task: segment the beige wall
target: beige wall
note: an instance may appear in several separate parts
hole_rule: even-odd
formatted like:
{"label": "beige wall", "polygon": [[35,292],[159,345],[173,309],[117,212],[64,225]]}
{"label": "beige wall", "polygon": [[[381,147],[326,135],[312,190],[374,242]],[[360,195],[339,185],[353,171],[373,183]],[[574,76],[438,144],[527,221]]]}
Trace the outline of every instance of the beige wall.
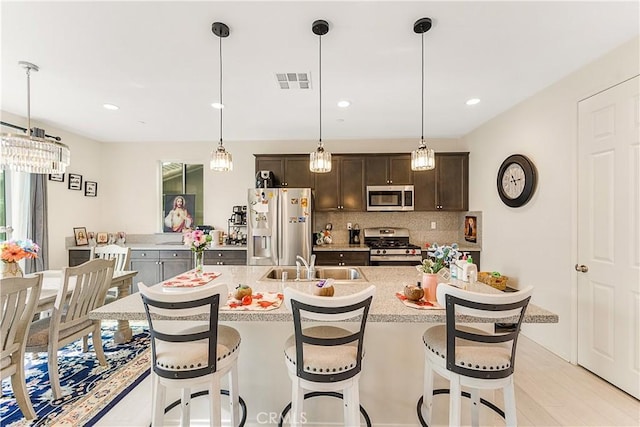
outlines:
{"label": "beige wall", "polygon": [[[578,261],[576,257],[577,143],[577,103],[583,99],[640,73],[639,39],[634,39],[587,66],[572,74],[483,125],[463,138],[471,148],[470,165],[470,209],[484,211],[482,269],[496,270],[516,278],[519,286],[534,285],[535,289],[532,302],[559,314],[561,323],[557,326],[528,326],[524,328],[526,334],[566,359],[572,359],[575,327],[574,315],[576,277],[573,266]],[[496,173],[502,161],[513,153],[525,154],[535,163],[539,174],[538,188],[531,201],[523,207],[514,209],[506,206],[499,199],[496,189]]]}

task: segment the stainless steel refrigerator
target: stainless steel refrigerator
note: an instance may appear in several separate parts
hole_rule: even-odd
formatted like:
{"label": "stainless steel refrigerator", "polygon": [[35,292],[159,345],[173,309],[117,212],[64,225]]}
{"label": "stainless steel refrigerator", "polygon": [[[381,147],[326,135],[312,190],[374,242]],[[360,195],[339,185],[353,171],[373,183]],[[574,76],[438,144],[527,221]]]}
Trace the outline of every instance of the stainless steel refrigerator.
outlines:
{"label": "stainless steel refrigerator", "polygon": [[248,226],[247,259],[248,265],[295,265],[296,257],[299,255],[309,260],[312,250],[313,237],[312,233],[311,196],[311,188],[257,188],[248,190]]}

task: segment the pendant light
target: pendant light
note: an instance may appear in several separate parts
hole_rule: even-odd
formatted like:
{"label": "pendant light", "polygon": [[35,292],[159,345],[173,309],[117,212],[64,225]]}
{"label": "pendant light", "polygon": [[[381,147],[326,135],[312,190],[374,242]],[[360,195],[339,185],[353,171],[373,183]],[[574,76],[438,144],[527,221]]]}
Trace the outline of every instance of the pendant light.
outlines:
{"label": "pendant light", "polygon": [[219,54],[220,62],[219,85],[220,135],[219,146],[211,153],[210,169],[214,171],[222,171],[220,172],[230,171],[233,169],[232,154],[226,151],[223,145],[223,109],[224,109],[222,88],[223,80],[222,42],[222,38],[225,38],[229,36],[229,28],[226,24],[219,22],[214,22],[212,25],[212,31],[219,39]]}
{"label": "pendant light", "polygon": [[414,33],[421,34],[422,42],[422,89],[421,93],[422,105],[421,117],[422,121],[421,140],[418,148],[411,153],[411,169],[414,171],[418,171],[431,170],[435,168],[435,155],[433,149],[427,148],[424,136],[424,34],[432,27],[432,20],[427,17],[416,20],[414,27]]}
{"label": "pendant light", "polygon": [[319,118],[319,142],[316,151],[310,153],[310,162],[309,167],[311,172],[318,173],[326,173],[330,172],[332,168],[331,159],[331,153],[324,149],[322,141],[322,80],[322,60],[321,51],[322,53],[321,40],[322,36],[328,33],[329,26],[326,20],[316,20],[312,25],[312,29],[313,33],[319,36]]}
{"label": "pendant light", "polygon": [[66,168],[70,163],[70,150],[65,144],[45,138],[44,131],[40,130],[34,135],[34,130],[31,129],[30,114],[30,71],[40,71],[37,65],[20,60],[19,65],[26,69],[27,81],[27,118],[28,128],[23,130],[28,134],[24,135],[7,133],[1,133],[0,168],[7,170],[38,174],[58,174],[65,173]]}

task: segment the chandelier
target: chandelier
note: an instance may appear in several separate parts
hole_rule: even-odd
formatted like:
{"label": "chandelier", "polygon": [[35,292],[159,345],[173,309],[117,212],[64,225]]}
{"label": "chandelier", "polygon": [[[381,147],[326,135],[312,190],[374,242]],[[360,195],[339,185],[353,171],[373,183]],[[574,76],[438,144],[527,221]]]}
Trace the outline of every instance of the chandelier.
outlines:
{"label": "chandelier", "polygon": [[326,20],[316,20],[312,25],[312,29],[313,33],[319,36],[319,142],[316,151],[310,153],[310,161],[309,168],[311,172],[318,173],[326,173],[330,172],[332,168],[331,159],[331,153],[324,149],[322,141],[322,100],[321,96],[322,82],[322,70],[321,65],[322,61],[321,52],[321,36],[327,34],[329,30],[329,26]]}
{"label": "chandelier", "polygon": [[210,168],[211,170],[224,172],[233,170],[232,155],[226,151],[223,145],[223,107],[224,109],[222,88],[223,76],[222,45],[222,38],[225,38],[229,36],[229,28],[226,24],[219,22],[214,22],[212,25],[212,31],[219,39],[220,74],[219,75],[219,94],[220,126],[220,133],[219,146],[211,153]]}
{"label": "chandelier", "polygon": [[66,145],[54,140],[46,139],[44,132],[40,129],[36,131],[31,129],[30,112],[30,72],[40,70],[37,66],[28,62],[20,61],[19,65],[26,69],[27,81],[27,118],[28,128],[24,129],[14,126],[9,126],[26,131],[26,135],[6,133],[1,133],[0,168],[13,171],[40,174],[60,174],[65,172],[66,168],[70,163],[70,150]]}
{"label": "chandelier", "polygon": [[424,33],[430,29],[432,25],[432,20],[429,18],[422,18],[414,23],[414,32],[422,35],[422,93],[422,109],[421,114],[422,124],[421,137],[419,147],[411,153],[411,169],[414,171],[420,171],[431,170],[435,168],[435,155],[433,149],[427,148],[424,136]]}

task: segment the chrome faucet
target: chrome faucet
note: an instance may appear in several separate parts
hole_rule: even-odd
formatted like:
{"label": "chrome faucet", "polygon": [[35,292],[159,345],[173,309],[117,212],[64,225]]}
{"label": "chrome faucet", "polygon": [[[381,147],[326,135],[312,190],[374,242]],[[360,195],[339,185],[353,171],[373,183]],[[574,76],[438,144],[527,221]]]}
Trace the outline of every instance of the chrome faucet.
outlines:
{"label": "chrome faucet", "polygon": [[[310,280],[315,278],[315,263],[316,255],[312,253],[309,264],[302,256],[298,255],[296,258],[297,260],[299,259],[304,265],[307,270],[307,279]],[[298,261],[296,261],[296,264],[298,264]]]}

